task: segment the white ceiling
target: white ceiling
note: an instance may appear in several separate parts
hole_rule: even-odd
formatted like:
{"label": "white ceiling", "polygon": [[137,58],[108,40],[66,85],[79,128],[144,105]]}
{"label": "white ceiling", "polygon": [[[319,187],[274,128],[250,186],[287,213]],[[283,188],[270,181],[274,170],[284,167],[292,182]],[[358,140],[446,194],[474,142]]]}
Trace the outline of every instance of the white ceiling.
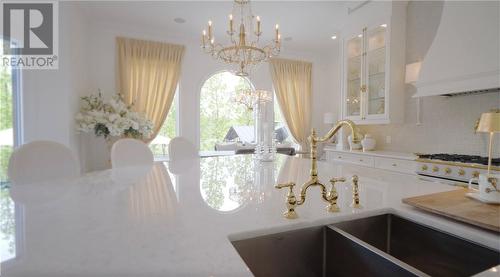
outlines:
{"label": "white ceiling", "polygon": [[[213,21],[216,39],[220,42],[226,41],[225,31],[227,30],[227,17],[232,11],[233,3],[229,1],[205,1],[201,2],[187,1],[138,1],[134,2],[114,1],[97,1],[82,3],[89,19],[94,20],[113,22],[117,24],[126,23],[156,30],[165,30],[166,34],[174,36],[199,38],[209,19]],[[260,15],[262,22],[263,37],[266,42],[272,38],[275,24],[278,23],[282,34],[282,38],[293,37],[292,41],[283,41],[283,48],[290,51],[311,52],[326,51],[334,44],[339,42],[331,40],[331,36],[338,33],[347,15],[347,7],[352,6],[354,2],[334,1],[252,1],[252,8],[254,15]],[[173,21],[178,17],[185,19],[186,23],[178,24]]]}

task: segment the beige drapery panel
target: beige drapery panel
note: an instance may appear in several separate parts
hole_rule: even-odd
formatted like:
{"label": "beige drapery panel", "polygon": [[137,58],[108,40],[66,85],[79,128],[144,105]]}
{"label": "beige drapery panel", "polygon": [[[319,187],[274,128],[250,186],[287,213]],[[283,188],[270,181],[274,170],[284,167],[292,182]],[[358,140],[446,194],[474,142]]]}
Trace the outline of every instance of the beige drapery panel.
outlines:
{"label": "beige drapery panel", "polygon": [[307,62],[283,59],[270,59],[270,68],[273,84],[278,102],[287,125],[296,143],[300,144],[301,150],[307,150],[307,138],[310,134],[311,128],[311,121],[312,87],[311,81],[312,63]]}
{"label": "beige drapery panel", "polygon": [[125,103],[130,104],[134,103],[134,110],[143,114],[154,123],[153,135],[144,142],[150,142],[158,133],[162,125],[165,120],[174,98],[176,89],[181,71],[181,65],[185,47],[180,45],[118,37],[116,40],[118,59],[118,74],[117,79],[119,91],[123,96]]}

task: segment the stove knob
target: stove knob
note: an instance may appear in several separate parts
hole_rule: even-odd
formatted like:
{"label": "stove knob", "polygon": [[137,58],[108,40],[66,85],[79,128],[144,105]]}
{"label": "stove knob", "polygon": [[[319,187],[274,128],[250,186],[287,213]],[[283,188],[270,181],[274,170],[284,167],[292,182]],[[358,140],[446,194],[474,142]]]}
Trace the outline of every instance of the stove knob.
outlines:
{"label": "stove knob", "polygon": [[473,179],[474,178],[478,178],[480,173],[478,172],[480,171],[473,171],[472,174]]}
{"label": "stove knob", "polygon": [[461,176],[464,176],[465,174],[465,170],[463,169],[459,169],[458,173],[460,177]]}
{"label": "stove knob", "polygon": [[445,173],[445,174],[449,174],[453,171],[451,169],[447,167],[447,168],[444,169]]}
{"label": "stove knob", "polygon": [[440,169],[436,166],[435,165],[432,169],[433,172],[438,172],[439,170]]}
{"label": "stove knob", "polygon": [[428,170],[428,166],[426,165],[422,165],[421,167],[421,171],[427,171]]}

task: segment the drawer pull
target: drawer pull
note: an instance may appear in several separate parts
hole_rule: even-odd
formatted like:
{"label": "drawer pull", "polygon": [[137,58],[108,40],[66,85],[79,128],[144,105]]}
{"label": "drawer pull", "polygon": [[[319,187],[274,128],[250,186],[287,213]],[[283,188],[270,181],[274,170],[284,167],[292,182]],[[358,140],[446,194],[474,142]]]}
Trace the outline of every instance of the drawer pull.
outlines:
{"label": "drawer pull", "polygon": [[338,156],[338,159],[342,159],[342,156]]}
{"label": "drawer pull", "polygon": [[392,166],[395,167],[398,165],[395,163],[393,163]]}
{"label": "drawer pull", "polygon": [[363,162],[363,159],[358,160],[361,162]]}

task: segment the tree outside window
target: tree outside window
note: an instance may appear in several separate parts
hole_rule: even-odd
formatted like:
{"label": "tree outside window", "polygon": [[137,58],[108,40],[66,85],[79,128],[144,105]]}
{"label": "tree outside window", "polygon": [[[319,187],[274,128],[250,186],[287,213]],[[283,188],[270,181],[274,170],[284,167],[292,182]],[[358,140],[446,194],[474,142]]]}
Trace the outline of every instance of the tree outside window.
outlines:
{"label": "tree outside window", "polygon": [[224,71],[213,75],[205,81],[201,89],[200,104],[200,151],[213,151],[216,143],[221,143],[231,126],[253,126],[253,113],[251,109],[244,105],[236,103],[234,100],[238,93],[254,88],[248,79],[234,75],[232,73]]}
{"label": "tree outside window", "polygon": [[[15,207],[14,203],[10,197],[8,189],[10,185],[7,174],[8,163],[13,150],[14,142],[14,92],[17,91],[13,81],[12,68],[3,66],[0,69],[0,250],[0,261],[2,262],[15,257]],[[0,52],[2,49],[3,44],[0,40]]]}
{"label": "tree outside window", "polygon": [[168,145],[171,139],[177,135],[176,125],[177,121],[177,102],[178,88],[177,90],[174,99],[166,118],[157,136],[153,140],[150,144],[150,148],[156,158],[157,157],[166,156],[168,153]]}

